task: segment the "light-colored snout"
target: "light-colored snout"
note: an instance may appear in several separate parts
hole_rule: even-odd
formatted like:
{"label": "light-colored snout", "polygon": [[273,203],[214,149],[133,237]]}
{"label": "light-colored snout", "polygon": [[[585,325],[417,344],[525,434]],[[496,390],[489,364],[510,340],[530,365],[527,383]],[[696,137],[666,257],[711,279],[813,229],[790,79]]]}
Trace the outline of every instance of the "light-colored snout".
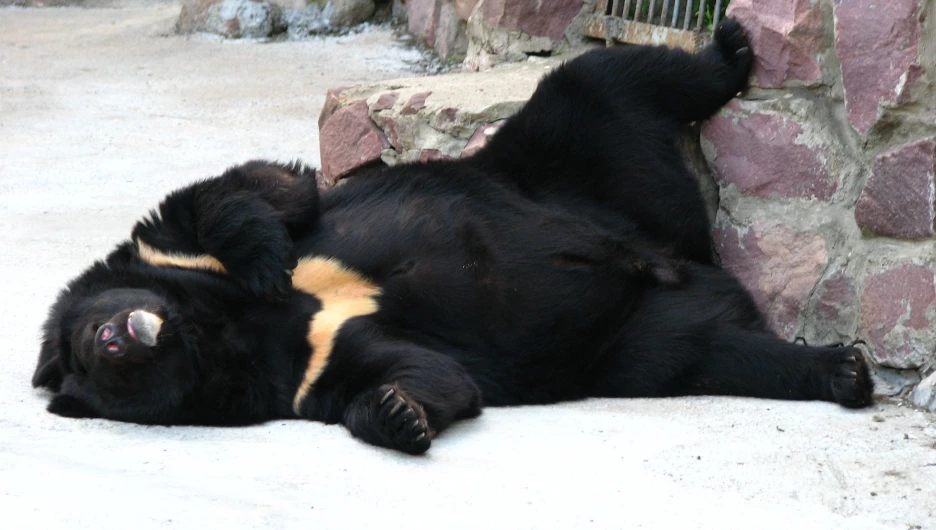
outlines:
{"label": "light-colored snout", "polygon": [[159,332],[163,324],[163,319],[152,313],[141,310],[131,312],[128,318],[128,328],[131,334],[135,336],[140,343],[150,347],[155,346]]}

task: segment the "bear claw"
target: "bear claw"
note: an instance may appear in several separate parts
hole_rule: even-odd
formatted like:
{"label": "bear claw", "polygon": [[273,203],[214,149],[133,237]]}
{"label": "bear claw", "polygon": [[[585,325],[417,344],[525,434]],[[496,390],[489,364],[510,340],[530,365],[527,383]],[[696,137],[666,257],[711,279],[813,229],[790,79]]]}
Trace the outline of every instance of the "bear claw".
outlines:
{"label": "bear claw", "polygon": [[872,404],[873,382],[866,362],[854,346],[848,346],[843,353],[832,376],[831,389],[834,400],[843,406],[850,408],[862,408]]}
{"label": "bear claw", "polygon": [[382,405],[386,402],[389,397],[393,395],[395,389],[394,388],[390,388],[384,395],[381,399],[379,403],[381,405]]}
{"label": "bear claw", "polygon": [[378,405],[377,420],[383,436],[389,447],[411,454],[422,454],[430,447],[432,434],[423,407],[409,397],[402,389],[394,385],[383,385],[378,390],[378,394],[382,396]]}

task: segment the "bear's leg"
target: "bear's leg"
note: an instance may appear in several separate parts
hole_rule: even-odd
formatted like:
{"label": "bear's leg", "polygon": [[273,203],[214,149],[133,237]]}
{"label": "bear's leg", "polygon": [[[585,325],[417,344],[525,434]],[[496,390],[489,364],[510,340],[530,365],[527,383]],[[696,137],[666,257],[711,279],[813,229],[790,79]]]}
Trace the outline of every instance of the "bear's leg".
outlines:
{"label": "bear's leg", "polygon": [[285,297],[290,291],[290,272],[297,264],[292,241],[303,236],[318,223],[319,203],[314,171],[298,163],[286,165],[254,161],[228,170],[221,176],[199,182],[170,194],[149,217],[137,223],[132,233],[140,258],[151,265],[213,270],[226,273],[256,296]]}
{"label": "bear's leg", "polygon": [[659,397],[683,395],[730,395],[789,400],[821,400],[835,402],[852,409],[871,405],[873,386],[867,365],[859,350],[853,346],[808,347],[783,341],[767,331],[745,329],[728,323],[713,328],[681,332],[659,328],[650,329],[629,341],[622,353],[609,359],[597,369],[591,395],[607,397]]}
{"label": "bear's leg", "polygon": [[[594,170],[594,164],[617,152],[638,156],[646,152],[657,155],[659,142],[674,142],[678,124],[705,120],[746,89],[754,56],[743,27],[734,19],[724,19],[716,30],[713,43],[697,54],[659,46],[626,45],[590,51],[564,64],[544,78],[523,108],[506,122],[476,158],[503,169],[514,169],[545,186],[558,178],[587,183],[591,177],[581,169]],[[642,164],[632,169],[642,172],[655,170]],[[570,174],[556,173],[557,168],[575,170]],[[586,162],[585,166],[572,166],[571,162]]]}
{"label": "bear's leg", "polygon": [[715,30],[713,42],[698,54],[695,61],[677,61],[682,58],[677,55],[672,55],[670,77],[660,79],[661,91],[657,101],[670,115],[683,122],[700,121],[707,119],[733,98],[746,91],[750,74],[754,61],[754,54],[744,28],[734,19],[728,18],[723,20]]}
{"label": "bear's leg", "polygon": [[850,408],[860,408],[872,404],[873,385],[867,364],[860,350],[853,346],[810,347],[786,342],[768,333],[728,328],[716,331],[696,365],[685,376],[683,390],[685,394],[725,394],[789,400],[821,400],[835,402]]}
{"label": "bear's leg", "polygon": [[370,358],[374,361],[358,369],[363,373],[379,371],[373,382],[358,394],[344,410],[342,422],[354,436],[372,444],[399,450],[411,454],[422,454],[430,447],[431,439],[456,420],[479,416],[481,409],[481,395],[476,385],[461,365],[443,355],[415,346],[396,344],[372,346],[360,358]]}
{"label": "bear's leg", "polygon": [[684,163],[677,139],[683,124],[708,118],[746,87],[753,56],[742,27],[735,21],[727,18],[717,29],[714,43],[697,55],[663,47],[619,46],[589,52],[565,64],[544,78],[526,105],[502,126],[483,150],[464,161],[486,173],[510,181],[533,199],[561,202],[620,231],[635,230],[671,255],[703,263],[713,263],[709,223],[697,180]]}

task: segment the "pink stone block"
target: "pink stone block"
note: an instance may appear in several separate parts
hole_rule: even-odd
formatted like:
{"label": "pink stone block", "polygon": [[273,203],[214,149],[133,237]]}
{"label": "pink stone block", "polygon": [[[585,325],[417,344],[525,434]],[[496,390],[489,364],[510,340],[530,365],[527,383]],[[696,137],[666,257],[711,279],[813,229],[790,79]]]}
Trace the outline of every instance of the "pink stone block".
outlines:
{"label": "pink stone block", "polygon": [[320,149],[322,164],[322,170],[328,182],[333,185],[338,179],[356,169],[379,159],[382,151],[390,146],[385,136],[375,125],[370,118],[366,101],[360,100],[335,112],[325,123],[320,132]]}
{"label": "pink stone block", "polygon": [[929,138],[895,148],[876,157],[871,175],[862,191],[855,208],[855,218],[860,227],[876,234],[904,239],[920,239],[936,236],[936,139]]}
{"label": "pink stone block", "polygon": [[922,74],[919,64],[919,37],[921,30],[920,8],[917,0],[834,0],[835,24],[835,50],[841,63],[846,109],[849,122],[859,133],[866,133],[879,118],[879,109],[882,104],[905,102],[911,98],[908,87]]}
{"label": "pink stone block", "polygon": [[787,226],[759,221],[745,231],[729,224],[722,224],[716,228],[714,235],[717,250],[725,269],[734,274],[751,293],[770,326],[781,337],[792,339],[797,332],[800,316],[826,264],[827,254],[825,242],[822,236],[817,232],[796,233]]}
{"label": "pink stone block", "polygon": [[437,116],[436,121],[436,125],[439,127],[446,127],[456,122],[458,114],[458,109],[450,107],[447,107],[440,110]]}
{"label": "pink stone block", "polygon": [[462,152],[461,157],[464,158],[468,157],[478,152],[486,145],[490,138],[499,127],[497,124],[483,124],[476,128]]}
{"label": "pink stone block", "polygon": [[376,112],[392,108],[399,98],[399,93],[396,92],[382,93],[370,108],[370,112]]}
{"label": "pink stone block", "polygon": [[[724,111],[703,125],[702,136],[715,148],[715,156],[711,161],[717,180],[724,185],[735,185],[743,194],[768,198],[800,198],[830,200],[839,186],[826,167],[821,147],[810,146],[798,141],[803,133],[803,127],[797,122],[776,114],[756,113],[734,119],[731,113]],[[728,107],[737,109],[737,103]]]}
{"label": "pink stone block", "polygon": [[815,307],[815,319],[820,326],[833,326],[839,321],[841,316],[854,304],[857,296],[855,282],[842,271],[837,271],[819,285],[816,290],[817,301]]}
{"label": "pink stone block", "polygon": [[318,124],[320,131],[324,124],[332,114],[346,102],[345,98],[342,97],[341,93],[351,87],[346,86],[329,88],[326,93],[326,99],[322,110],[318,119]]}
{"label": "pink stone block", "polygon": [[426,162],[434,160],[444,160],[452,158],[445,155],[440,151],[435,149],[424,149],[420,151],[420,156],[419,158],[420,162]]}
{"label": "pink stone block", "polygon": [[400,126],[393,115],[381,117],[380,122],[382,129],[392,147],[398,151],[402,151],[405,150],[406,146],[404,146],[399,133]]}
{"label": "pink stone block", "polygon": [[464,22],[459,16],[454,6],[450,3],[445,2],[441,6],[438,11],[437,21],[432,46],[440,58],[446,59],[465,53],[467,46],[467,42],[464,30]]}
{"label": "pink stone block", "polygon": [[434,43],[439,11],[439,0],[408,0],[405,4],[407,12],[407,24],[409,33],[415,35],[424,39],[430,46]]}
{"label": "pink stone block", "polygon": [[805,84],[813,84],[822,80],[822,73],[818,59],[825,34],[825,23],[820,2],[813,0],[778,1],[774,0],[733,0],[726,13],[738,19],[747,30],[756,54],[756,59],[753,71],[756,86],[768,88],[781,87],[786,81],[799,81]]}
{"label": "pink stone block", "polygon": [[876,359],[885,365],[897,368],[916,368],[930,354],[934,345],[934,330],[936,326],[936,286],[934,282],[934,271],[931,267],[906,263],[868,276],[864,283],[864,290],[861,300],[860,333],[873,345]]}
{"label": "pink stone block", "polygon": [[480,6],[480,14],[485,24],[505,29],[519,29],[530,35],[548,37],[554,40],[561,40],[572,19],[581,11],[583,0],[558,0],[540,1],[518,0],[485,0]]}
{"label": "pink stone block", "polygon": [[455,0],[455,4],[454,2],[456,12],[461,20],[467,21],[475,7],[480,0]]}
{"label": "pink stone block", "polygon": [[426,106],[426,99],[431,95],[432,91],[425,91],[413,95],[410,99],[404,106],[400,113],[403,115],[410,115],[415,114]]}

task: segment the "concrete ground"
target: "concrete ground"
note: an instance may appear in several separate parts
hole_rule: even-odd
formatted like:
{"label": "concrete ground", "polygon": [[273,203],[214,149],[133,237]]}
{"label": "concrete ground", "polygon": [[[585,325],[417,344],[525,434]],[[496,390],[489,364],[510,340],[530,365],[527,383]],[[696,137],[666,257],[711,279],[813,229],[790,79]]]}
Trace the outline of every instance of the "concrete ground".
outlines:
{"label": "concrete ground", "polygon": [[854,413],[826,403],[796,403],[708,397],[658,400],[597,400],[554,406],[486,410],[480,419],[460,424],[435,441],[427,456],[414,458],[358,443],[340,427],[281,420],[249,428],[166,428],[54,417],[43,410],[49,395],[29,388],[44,313],[63,283],[128,235],[132,223],[171,189],[253,157],[318,161],[316,120],[326,88],[411,74],[405,62],[419,56],[394,44],[388,30],[304,42],[250,43],[167,36],[178,4],[137,2],[121,9],[0,9],[0,292],[0,519],[4,528],[435,528],[758,528],[936,528],[936,422],[934,416],[889,403]]}

